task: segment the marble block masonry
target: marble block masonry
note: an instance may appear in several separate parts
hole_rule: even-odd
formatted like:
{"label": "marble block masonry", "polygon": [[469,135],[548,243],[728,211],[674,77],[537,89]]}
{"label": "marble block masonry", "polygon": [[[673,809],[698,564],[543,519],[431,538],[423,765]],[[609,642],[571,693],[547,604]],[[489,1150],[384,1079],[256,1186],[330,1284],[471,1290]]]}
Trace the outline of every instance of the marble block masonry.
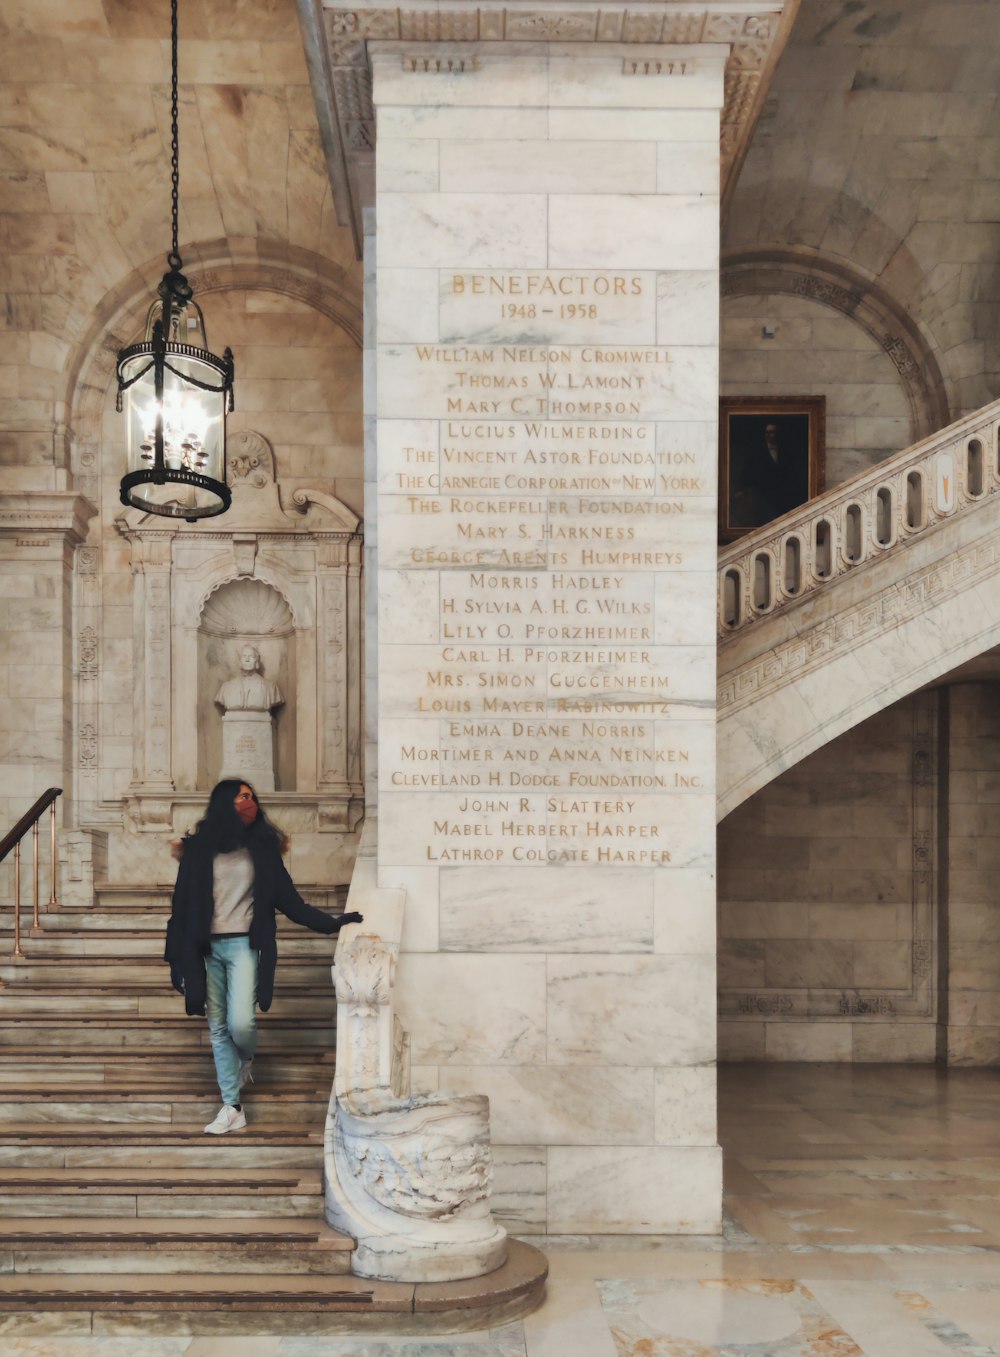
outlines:
{"label": "marble block masonry", "polygon": [[415,1090],[487,1093],[502,1185],[532,1210],[504,1217],[517,1231],[649,1233],[718,1231],[722,1170],[715,1115],[715,614],[720,112],[727,47],[503,43],[421,44],[369,41],[377,124],[373,373],[366,396],[377,442],[376,498],[366,516],[378,563],[378,886],[407,892],[396,1000],[410,1038]]}

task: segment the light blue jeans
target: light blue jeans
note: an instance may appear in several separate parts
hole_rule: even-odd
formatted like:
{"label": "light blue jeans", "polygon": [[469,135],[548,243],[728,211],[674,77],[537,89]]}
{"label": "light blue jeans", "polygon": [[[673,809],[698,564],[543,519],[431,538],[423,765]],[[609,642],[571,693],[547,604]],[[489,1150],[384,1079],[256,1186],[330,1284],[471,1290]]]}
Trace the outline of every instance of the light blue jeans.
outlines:
{"label": "light blue jeans", "polygon": [[257,952],[251,947],[247,936],[211,940],[211,953],[206,959],[206,1011],[218,1082],[223,1102],[233,1107],[240,1103],[240,1064],[253,1058],[256,1045]]}

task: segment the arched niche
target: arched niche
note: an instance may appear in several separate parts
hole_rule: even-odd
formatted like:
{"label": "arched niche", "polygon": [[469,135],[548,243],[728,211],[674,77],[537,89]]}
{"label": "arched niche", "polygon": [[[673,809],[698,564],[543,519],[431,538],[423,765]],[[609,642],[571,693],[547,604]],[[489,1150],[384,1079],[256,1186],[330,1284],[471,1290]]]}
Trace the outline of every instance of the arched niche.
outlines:
{"label": "arched niche", "polygon": [[222,727],[220,709],[215,700],[222,684],[239,672],[240,654],[244,647],[252,644],[260,655],[262,673],[269,682],[276,684],[285,700],[274,711],[275,787],[280,791],[296,791],[296,727],[299,704],[293,699],[297,689],[296,632],[293,614],[287,600],[273,585],[253,578],[237,578],[222,585],[205,600],[197,632],[197,699],[196,720],[200,735],[197,748],[197,788],[210,790],[223,770]]}
{"label": "arched niche", "polygon": [[779,249],[759,249],[724,253],[721,266],[720,289],[723,300],[777,294],[807,300],[845,317],[867,334],[894,369],[909,408],[914,442],[946,426],[951,419],[944,377],[932,345],[917,321],[897,300],[870,278],[844,262],[803,247]]}
{"label": "arched niche", "polygon": [[361,724],[361,526],[358,517],[326,488],[298,485],[288,494],[275,476],[275,457],[266,439],[252,430],[233,437],[229,462],[234,503],[225,515],[185,526],[130,509],[119,515],[115,525],[129,544],[133,582],[133,774],[126,800],[133,828],[153,831],[182,828],[218,773],[222,715],[214,701],[221,682],[237,673],[239,646],[250,642],[260,651],[265,677],[279,685],[285,702],[278,714],[277,792],[273,794],[286,830],[353,830],[362,811]]}

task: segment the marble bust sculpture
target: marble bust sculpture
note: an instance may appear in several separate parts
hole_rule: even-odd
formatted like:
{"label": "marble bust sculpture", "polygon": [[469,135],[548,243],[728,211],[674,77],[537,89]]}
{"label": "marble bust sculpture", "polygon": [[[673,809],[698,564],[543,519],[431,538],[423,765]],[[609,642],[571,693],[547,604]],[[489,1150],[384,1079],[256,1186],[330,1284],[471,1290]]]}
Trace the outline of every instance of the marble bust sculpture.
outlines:
{"label": "marble bust sculpture", "polygon": [[278,686],[266,680],[261,672],[260,654],[255,646],[246,643],[239,651],[240,674],[223,682],[214,700],[223,710],[223,765],[219,776],[250,780],[259,791],[275,791],[275,739],[273,710],[284,704],[285,700]]}
{"label": "marble bust sculpture", "polygon": [[236,711],[259,711],[268,712],[284,704],[284,699],[277,685],[266,680],[260,671],[261,665],[259,651],[252,645],[246,645],[240,649],[240,675],[227,680],[221,685],[215,699],[216,704],[222,707],[225,712]]}

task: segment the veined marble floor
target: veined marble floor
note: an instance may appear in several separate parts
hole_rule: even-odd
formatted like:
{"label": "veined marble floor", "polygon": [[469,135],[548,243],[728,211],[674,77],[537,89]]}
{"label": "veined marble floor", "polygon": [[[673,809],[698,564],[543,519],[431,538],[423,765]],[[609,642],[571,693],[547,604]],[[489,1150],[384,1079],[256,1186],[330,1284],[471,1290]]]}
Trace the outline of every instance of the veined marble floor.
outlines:
{"label": "veined marble floor", "polygon": [[1000,1357],[1000,1070],[951,1070],[906,1066],[773,1065],[723,1067],[720,1072],[720,1121],[727,1166],[727,1223],[723,1238],[538,1240],[550,1254],[551,1274],[546,1302],[533,1316],[489,1332],[422,1338],[109,1336],[0,1339],[4,1357]]}

